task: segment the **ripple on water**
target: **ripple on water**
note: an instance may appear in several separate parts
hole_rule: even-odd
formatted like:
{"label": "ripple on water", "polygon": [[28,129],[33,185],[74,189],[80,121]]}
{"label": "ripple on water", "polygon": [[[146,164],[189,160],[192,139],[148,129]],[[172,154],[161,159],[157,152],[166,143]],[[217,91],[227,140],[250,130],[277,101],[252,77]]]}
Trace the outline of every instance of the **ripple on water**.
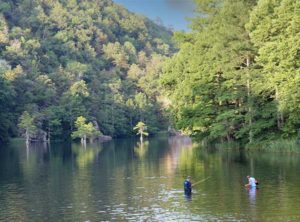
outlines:
{"label": "ripple on water", "polygon": [[[0,221],[38,221],[42,218],[49,221],[56,221],[63,217],[68,221],[76,220],[83,221],[99,221],[99,217],[104,221],[250,221],[262,221],[266,218],[270,221],[300,221],[300,178],[297,173],[300,168],[300,157],[286,158],[282,155],[278,155],[274,160],[269,158],[273,156],[268,154],[264,159],[262,155],[255,156],[248,154],[242,164],[232,161],[235,153],[217,153],[201,155],[193,149],[191,153],[191,157],[197,166],[204,166],[203,171],[212,175],[210,179],[196,186],[190,199],[185,197],[181,188],[182,184],[181,178],[185,172],[180,163],[176,165],[176,170],[169,169],[170,159],[162,158],[161,155],[180,154],[172,152],[173,148],[163,147],[164,152],[157,148],[157,155],[152,155],[156,149],[151,149],[151,156],[146,154],[145,159],[138,161],[125,159],[127,153],[127,149],[114,149],[114,156],[115,162],[109,161],[112,157],[109,146],[106,153],[102,152],[97,158],[97,165],[91,163],[88,167],[78,170],[74,165],[73,156],[56,161],[63,157],[58,152],[40,156],[32,150],[30,160],[24,167],[24,158],[17,152],[15,161],[5,162],[6,168],[13,169],[8,179],[0,176]],[[253,170],[262,183],[260,191],[254,196],[250,195],[241,185],[246,173]],[[0,168],[5,159],[0,154]],[[19,179],[13,179],[20,173]],[[99,163],[104,165],[99,169]],[[48,155],[52,158],[43,158]],[[165,160],[169,161],[158,165]],[[192,165],[191,172],[195,170]]]}

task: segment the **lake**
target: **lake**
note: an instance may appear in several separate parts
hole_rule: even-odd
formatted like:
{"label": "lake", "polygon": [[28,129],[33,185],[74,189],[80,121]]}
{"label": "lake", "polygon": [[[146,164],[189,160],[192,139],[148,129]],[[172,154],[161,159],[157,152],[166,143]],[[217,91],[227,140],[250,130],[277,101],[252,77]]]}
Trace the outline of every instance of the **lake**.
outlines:
{"label": "lake", "polygon": [[[230,149],[218,150],[207,149],[193,143],[189,138],[182,137],[160,138],[150,138],[142,145],[135,139],[120,139],[105,143],[88,145],[85,149],[78,144],[33,144],[27,149],[23,141],[14,141],[9,145],[0,149],[0,221],[284,221],[300,221],[300,155],[270,153],[242,152]],[[190,197],[185,196],[183,192],[183,181],[188,174],[192,177],[192,182],[203,181],[195,186]],[[243,188],[248,174],[255,176],[260,182],[259,189],[249,190]]]}

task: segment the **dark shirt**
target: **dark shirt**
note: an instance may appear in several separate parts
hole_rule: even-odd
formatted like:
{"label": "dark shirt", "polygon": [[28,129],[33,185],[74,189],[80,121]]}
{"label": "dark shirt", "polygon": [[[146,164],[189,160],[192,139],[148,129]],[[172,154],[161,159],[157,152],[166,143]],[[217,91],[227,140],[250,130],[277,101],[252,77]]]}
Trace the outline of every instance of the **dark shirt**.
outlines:
{"label": "dark shirt", "polygon": [[191,182],[187,180],[185,180],[184,183],[184,190],[186,194],[191,194],[192,187],[191,186]]}

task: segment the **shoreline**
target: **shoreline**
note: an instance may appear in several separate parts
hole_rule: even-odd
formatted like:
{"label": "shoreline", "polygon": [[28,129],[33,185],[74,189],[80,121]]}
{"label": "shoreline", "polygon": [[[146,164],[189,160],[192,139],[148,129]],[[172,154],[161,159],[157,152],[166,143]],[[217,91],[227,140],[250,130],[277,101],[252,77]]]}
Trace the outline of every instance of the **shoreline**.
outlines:
{"label": "shoreline", "polygon": [[247,152],[261,152],[282,153],[299,153],[300,155],[300,143],[299,139],[295,138],[286,139],[282,139],[263,141],[254,142],[250,144],[244,144],[237,142],[239,141],[235,141],[220,143],[216,143],[218,142],[212,143],[206,142],[205,140],[199,141],[197,141],[197,138],[193,138],[193,142],[198,144],[204,148],[208,149],[227,150],[243,150]]}

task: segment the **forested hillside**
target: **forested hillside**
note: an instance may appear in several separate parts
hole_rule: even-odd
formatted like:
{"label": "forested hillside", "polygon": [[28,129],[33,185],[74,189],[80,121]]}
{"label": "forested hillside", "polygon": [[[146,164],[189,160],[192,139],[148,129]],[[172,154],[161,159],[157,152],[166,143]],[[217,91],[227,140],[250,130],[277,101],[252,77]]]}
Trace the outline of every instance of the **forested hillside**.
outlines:
{"label": "forested hillside", "polygon": [[269,139],[295,136],[300,127],[300,1],[290,0],[196,0],[199,17],[193,19],[192,25],[193,31],[189,33],[177,33],[175,38],[180,48],[179,52],[168,61],[161,81],[166,93],[172,100],[172,112],[177,127],[193,135],[207,138],[212,141],[223,141],[238,140],[248,143]]}
{"label": "forested hillside", "polygon": [[5,0],[0,2],[0,141],[5,141],[10,136],[19,136],[18,123],[22,114],[34,125],[33,129],[40,129],[48,133],[52,139],[65,139],[70,137],[76,118],[82,116],[97,124],[103,134],[114,136],[130,135],[135,124],[141,120],[147,124],[149,133],[154,133],[166,126],[166,119],[161,111],[158,77],[164,61],[172,53],[173,49],[170,40],[172,33],[166,29],[153,23],[144,17],[136,15],[109,0]]}
{"label": "forested hillside", "polygon": [[[159,26],[142,16],[136,15],[109,0],[18,0],[4,0],[0,5],[0,141],[5,141],[8,137],[20,135],[20,127],[32,132],[41,130],[53,139],[68,139],[74,130],[76,119],[82,117],[99,128],[103,134],[114,136],[124,136],[133,134],[133,127],[141,120],[148,126],[149,133],[154,133],[167,126],[166,110],[162,110],[162,103],[169,104],[172,118],[177,128],[195,136],[213,141],[239,140],[245,143],[283,137],[289,138],[297,135],[300,128],[300,1],[288,0],[195,0],[199,17],[191,19],[192,32],[174,34],[174,41],[180,50],[174,55],[174,48],[170,40],[172,33],[163,27]],[[171,101],[163,99],[166,95]]]}

